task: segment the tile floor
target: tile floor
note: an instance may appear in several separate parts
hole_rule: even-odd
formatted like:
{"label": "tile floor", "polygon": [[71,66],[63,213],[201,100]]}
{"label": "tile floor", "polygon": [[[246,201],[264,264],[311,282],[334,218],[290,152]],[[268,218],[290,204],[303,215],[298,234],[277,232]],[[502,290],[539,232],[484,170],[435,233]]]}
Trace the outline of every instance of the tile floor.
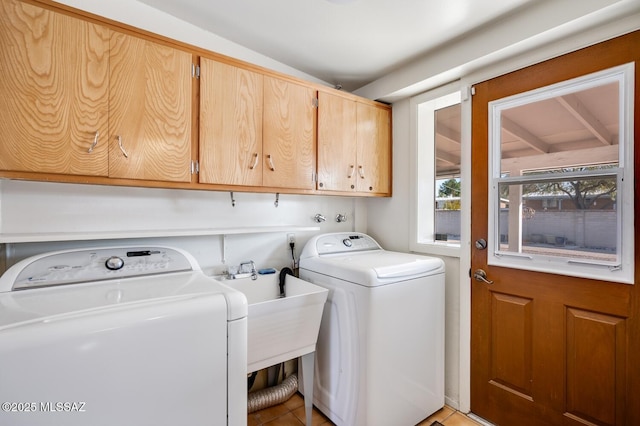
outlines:
{"label": "tile floor", "polygon": [[445,407],[433,414],[428,418],[417,425],[420,426],[430,426],[435,420],[446,426],[477,426],[482,425],[461,413],[448,406]]}
{"label": "tile floor", "polygon": [[[249,414],[247,424],[249,426],[304,426],[305,420],[304,400],[301,394],[297,393],[291,398],[282,404],[268,408]],[[446,406],[417,425],[419,426],[430,426],[435,420],[446,426],[476,426],[481,425],[463,414],[447,406]],[[332,422],[318,410],[314,408],[313,412],[312,421],[314,426],[333,426]]]}
{"label": "tile floor", "polygon": [[[304,398],[300,393],[296,393],[288,400],[282,404],[271,407],[248,414],[247,426],[305,426],[305,420]],[[330,420],[314,407],[312,417],[313,426],[330,426],[334,424]]]}

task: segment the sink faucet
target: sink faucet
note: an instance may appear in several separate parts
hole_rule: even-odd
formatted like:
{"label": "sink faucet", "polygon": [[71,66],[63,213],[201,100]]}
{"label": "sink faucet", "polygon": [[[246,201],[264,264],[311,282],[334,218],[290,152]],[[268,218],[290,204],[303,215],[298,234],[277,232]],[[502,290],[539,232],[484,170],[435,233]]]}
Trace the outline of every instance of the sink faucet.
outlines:
{"label": "sink faucet", "polygon": [[251,267],[251,279],[253,280],[257,280],[257,272],[255,267],[255,263],[251,260],[248,261],[242,262],[241,261],[239,268],[240,272],[244,271],[244,265],[250,265]]}

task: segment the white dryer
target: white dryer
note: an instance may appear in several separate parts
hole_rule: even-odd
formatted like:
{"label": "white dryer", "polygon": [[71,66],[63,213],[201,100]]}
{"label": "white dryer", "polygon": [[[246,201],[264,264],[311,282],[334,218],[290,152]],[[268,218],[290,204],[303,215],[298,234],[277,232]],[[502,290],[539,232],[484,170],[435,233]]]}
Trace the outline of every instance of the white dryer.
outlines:
{"label": "white dryer", "polygon": [[193,257],[181,250],[163,247],[118,247],[64,251],[44,254],[23,260],[10,268],[0,279],[0,425],[137,425],[246,425],[246,367],[247,303],[244,295],[204,275]]}
{"label": "white dryer", "polygon": [[337,425],[360,426],[413,426],[444,406],[444,264],[442,259],[383,250],[373,238],[361,233],[334,233],[315,236],[305,246],[300,257],[300,278],[329,289],[317,343],[314,395],[314,404]]}

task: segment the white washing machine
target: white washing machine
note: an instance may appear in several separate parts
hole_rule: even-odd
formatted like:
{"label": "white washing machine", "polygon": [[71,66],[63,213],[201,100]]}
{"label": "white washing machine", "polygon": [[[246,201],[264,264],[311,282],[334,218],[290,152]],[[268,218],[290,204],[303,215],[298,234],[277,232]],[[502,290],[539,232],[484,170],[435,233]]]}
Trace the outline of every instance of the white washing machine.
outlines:
{"label": "white washing machine", "polygon": [[247,303],[244,295],[204,275],[193,257],[181,250],[163,247],[117,247],[63,251],[40,255],[24,260],[11,267],[0,280],[0,424],[16,426],[85,425],[154,425],[246,425],[246,369]]}
{"label": "white washing machine", "polygon": [[413,426],[444,406],[444,264],[441,259],[411,254],[386,251],[370,236],[359,233],[335,233],[316,236],[305,245],[300,257],[300,278],[329,289],[329,294],[324,311],[316,349],[316,363],[314,393],[314,404],[337,425],[360,426]]}

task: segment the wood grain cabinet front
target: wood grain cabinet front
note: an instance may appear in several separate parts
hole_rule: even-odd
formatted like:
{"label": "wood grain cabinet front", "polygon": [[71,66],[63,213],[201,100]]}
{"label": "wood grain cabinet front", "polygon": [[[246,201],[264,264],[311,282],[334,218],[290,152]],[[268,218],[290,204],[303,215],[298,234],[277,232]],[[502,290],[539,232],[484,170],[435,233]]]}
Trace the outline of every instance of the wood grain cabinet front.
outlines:
{"label": "wood grain cabinet front", "polygon": [[199,158],[200,166],[199,179],[201,183],[233,185],[262,186],[262,119],[263,97],[263,75],[258,73],[202,57],[200,61],[200,113]]}
{"label": "wood grain cabinet front", "polygon": [[391,190],[390,184],[391,156],[391,135],[390,112],[389,108],[362,103],[346,97],[320,91],[319,96],[318,123],[318,190],[381,195],[389,195]]}
{"label": "wood grain cabinet front", "polygon": [[391,191],[391,112],[388,108],[361,103],[357,103],[357,165],[357,190],[361,192],[390,195]]}
{"label": "wood grain cabinet front", "polygon": [[0,170],[8,171],[98,176],[108,176],[108,148],[109,28],[14,0],[0,0],[0,29],[0,133],[2,140],[0,144]]}
{"label": "wood grain cabinet front", "polygon": [[[342,195],[390,196],[390,108],[236,61],[202,56],[200,51],[163,38],[94,17],[43,1],[41,8],[32,1],[0,0],[0,137],[0,176],[9,178],[156,187],[222,189],[238,186],[241,191],[305,193],[331,192]],[[200,77],[197,81],[191,71],[200,56]]]}
{"label": "wood grain cabinet front", "polygon": [[314,180],[316,153],[316,112],[314,104],[316,91],[309,87],[201,57],[200,88],[200,183],[300,189],[312,189],[316,186]]}
{"label": "wood grain cabinet front", "polygon": [[264,165],[263,170],[263,185],[269,187],[305,189],[311,190],[315,188],[316,155],[316,129],[317,121],[316,106],[317,92],[312,88],[265,75],[264,84],[263,156]]}
{"label": "wood grain cabinet front", "polygon": [[183,182],[190,182],[192,105],[191,54],[155,42],[114,31],[106,27],[16,0],[1,0],[0,33],[0,68],[2,75],[0,82],[0,169],[5,171]]}
{"label": "wood grain cabinet front", "polygon": [[192,54],[148,40],[113,31],[110,38],[109,145],[109,177],[117,178],[180,182],[191,182],[192,70]]}
{"label": "wood grain cabinet front", "polygon": [[318,112],[318,189],[325,191],[341,191],[354,192],[356,188],[356,157],[357,153],[356,144],[356,101],[324,92],[320,92],[318,97],[319,101]]}

